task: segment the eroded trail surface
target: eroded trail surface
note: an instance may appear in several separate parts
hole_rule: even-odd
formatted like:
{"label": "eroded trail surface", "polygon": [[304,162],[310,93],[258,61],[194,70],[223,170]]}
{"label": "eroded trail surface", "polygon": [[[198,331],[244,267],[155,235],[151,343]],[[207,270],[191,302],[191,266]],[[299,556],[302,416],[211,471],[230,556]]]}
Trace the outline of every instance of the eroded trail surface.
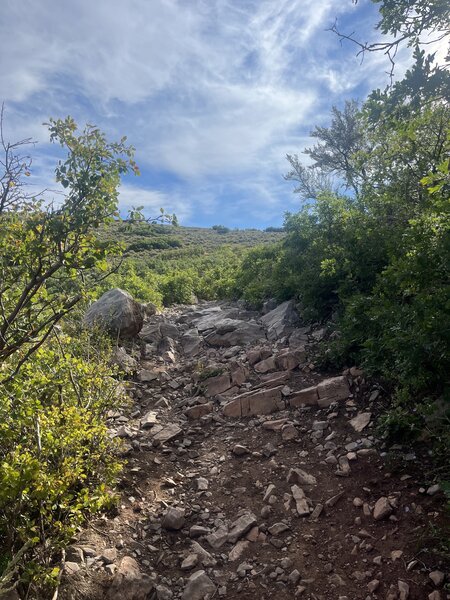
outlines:
{"label": "eroded trail surface", "polygon": [[[249,599],[416,599],[445,600],[445,567],[440,558],[420,551],[431,526],[438,528],[442,521],[442,494],[423,474],[424,462],[399,446],[388,453],[372,432],[373,420],[384,400],[383,391],[367,381],[356,367],[338,374],[319,374],[311,363],[311,348],[325,333],[300,327],[291,303],[285,303],[263,316],[235,306],[207,302],[193,307],[182,307],[150,318],[129,354],[119,350],[118,359],[136,371],[128,383],[133,405],[122,414],[110,414],[111,433],[123,438],[127,462],[123,483],[121,504],[116,514],[95,521],[67,552],[66,575],[59,597],[77,599],[166,600],[170,599],[199,600],[204,598]],[[386,460],[397,450],[398,463]],[[129,355],[134,353],[141,357],[137,366]]]}

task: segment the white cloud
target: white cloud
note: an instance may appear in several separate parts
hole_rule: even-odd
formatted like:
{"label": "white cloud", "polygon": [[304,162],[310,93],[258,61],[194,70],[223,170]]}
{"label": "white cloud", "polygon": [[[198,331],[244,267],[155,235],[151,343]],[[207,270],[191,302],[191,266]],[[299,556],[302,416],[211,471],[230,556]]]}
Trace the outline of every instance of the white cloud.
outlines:
{"label": "white cloud", "polygon": [[133,207],[143,207],[144,211],[147,216],[156,217],[160,216],[160,209],[163,208],[165,212],[170,214],[175,213],[180,220],[184,221],[190,218],[192,214],[192,206],[183,199],[179,197],[177,193],[171,194],[132,185],[121,185],[119,192],[121,206],[125,209],[129,209]]}
{"label": "white cloud", "polygon": [[[290,186],[282,181],[286,152],[299,152],[307,145],[306,136],[315,124],[325,122],[330,106],[376,85],[384,77],[380,57],[370,56],[360,69],[352,48],[341,49],[334,35],[325,31],[337,15],[359,14],[351,0],[207,0],[79,0],[70,3],[59,0],[4,0],[0,32],[0,54],[8,68],[0,70],[0,92],[7,104],[11,137],[32,136],[42,142],[48,137],[39,124],[50,116],[62,116],[69,113],[79,122],[95,122],[114,139],[126,133],[136,149],[143,176],[139,186],[123,185],[120,195],[122,205],[145,205],[149,212],[162,206],[186,219],[195,220],[200,213],[208,220],[223,209],[220,198],[234,198],[224,209],[231,221],[244,217],[244,209],[253,220],[284,211]],[[54,155],[54,148],[42,144],[36,177],[41,182],[52,174],[44,155]]]}

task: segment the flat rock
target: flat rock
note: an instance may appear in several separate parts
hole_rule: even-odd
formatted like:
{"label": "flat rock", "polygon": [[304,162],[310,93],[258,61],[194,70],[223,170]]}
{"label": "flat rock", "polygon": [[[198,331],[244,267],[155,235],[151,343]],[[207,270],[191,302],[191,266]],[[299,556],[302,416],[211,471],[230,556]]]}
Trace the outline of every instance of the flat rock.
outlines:
{"label": "flat rock", "polygon": [[228,541],[234,544],[238,541],[238,539],[245,535],[251,528],[257,524],[257,520],[255,515],[250,512],[246,512],[235,521],[234,521],[228,534]]}
{"label": "flat rock", "polygon": [[191,575],[183,592],[182,600],[203,600],[207,594],[213,594],[216,590],[216,586],[208,576],[204,570],[199,570]]}
{"label": "flat rock", "polygon": [[336,377],[327,379],[318,384],[317,388],[318,396],[318,405],[322,408],[326,408],[332,404],[332,403],[347,399],[350,395],[350,391],[347,380],[343,375],[339,377]]}
{"label": "flat rock", "polygon": [[239,320],[229,319],[223,319],[216,324],[216,329],[205,337],[205,340],[208,345],[215,347],[225,347],[240,346],[265,339],[265,331],[256,323],[248,322]]}
{"label": "flat rock", "polygon": [[317,479],[312,475],[299,468],[295,468],[289,470],[287,478],[287,483],[292,483],[309,486],[313,486],[317,484]]}
{"label": "flat rock", "polygon": [[283,386],[280,386],[268,389],[262,389],[243,394],[232,400],[224,406],[223,411],[224,415],[230,417],[245,417],[268,414],[284,408],[284,404],[281,393]]}
{"label": "flat rock", "polygon": [[289,404],[292,408],[296,408],[302,406],[313,406],[318,404],[318,395],[317,386],[306,388],[295,393],[293,396],[289,397]]}
{"label": "flat rock", "polygon": [[369,424],[372,416],[372,412],[366,412],[364,413],[359,413],[357,416],[350,420],[350,424],[354,429],[355,431],[360,432]]}
{"label": "flat rock", "polygon": [[213,412],[213,405],[210,401],[209,403],[195,405],[186,409],[183,413],[191,420],[197,420],[204,416]]}
{"label": "flat rock", "polygon": [[232,384],[230,376],[228,372],[226,372],[216,376],[208,378],[203,382],[206,388],[205,393],[206,397],[212,397],[222,393],[226,391],[231,388]]}
{"label": "flat rock", "polygon": [[172,440],[177,437],[182,433],[182,429],[176,424],[169,424],[164,426],[161,430],[152,437],[154,446],[158,446]]}

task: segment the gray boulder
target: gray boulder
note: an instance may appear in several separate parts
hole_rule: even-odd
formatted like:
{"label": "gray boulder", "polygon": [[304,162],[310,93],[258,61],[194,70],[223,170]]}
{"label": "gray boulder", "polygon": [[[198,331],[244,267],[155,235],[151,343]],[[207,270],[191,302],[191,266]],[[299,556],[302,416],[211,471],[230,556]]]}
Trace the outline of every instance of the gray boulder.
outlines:
{"label": "gray boulder", "polygon": [[263,316],[260,321],[268,328],[267,336],[269,340],[273,340],[291,333],[299,320],[299,317],[295,309],[295,303],[291,300],[283,303]]}
{"label": "gray boulder", "polygon": [[216,347],[226,347],[239,346],[265,339],[265,332],[261,326],[254,322],[249,322],[228,318],[224,318],[217,323],[214,331],[205,337],[205,339],[208,345]]}
{"label": "gray boulder", "polygon": [[115,288],[105,293],[95,302],[90,306],[85,315],[83,321],[84,325],[88,327],[100,326],[113,336],[118,336],[123,338],[137,336],[143,325],[145,311],[142,305],[133,299],[129,293],[118,288]]}

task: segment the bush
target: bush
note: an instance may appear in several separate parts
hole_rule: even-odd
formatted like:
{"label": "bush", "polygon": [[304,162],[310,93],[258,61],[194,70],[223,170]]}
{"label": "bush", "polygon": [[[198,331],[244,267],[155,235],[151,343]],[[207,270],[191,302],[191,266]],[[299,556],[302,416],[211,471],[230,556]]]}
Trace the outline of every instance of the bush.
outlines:
{"label": "bush", "polygon": [[214,230],[218,233],[221,234],[229,233],[230,231],[231,230],[227,227],[222,225],[215,225],[211,228]]}
{"label": "bush", "polygon": [[61,333],[53,338],[52,343],[41,347],[25,365],[14,380],[0,387],[0,541],[4,558],[14,556],[27,544],[27,549],[20,564],[19,576],[22,583],[31,584],[35,598],[43,594],[58,573],[58,569],[52,567],[54,553],[69,541],[78,526],[88,515],[110,507],[115,502],[111,490],[120,470],[120,464],[116,457],[118,447],[116,441],[111,439],[105,425],[106,412],[124,400],[118,392],[118,382],[110,377],[111,369],[108,363],[109,350],[106,344],[98,350],[98,335],[94,347],[86,333],[77,332],[74,337]]}

